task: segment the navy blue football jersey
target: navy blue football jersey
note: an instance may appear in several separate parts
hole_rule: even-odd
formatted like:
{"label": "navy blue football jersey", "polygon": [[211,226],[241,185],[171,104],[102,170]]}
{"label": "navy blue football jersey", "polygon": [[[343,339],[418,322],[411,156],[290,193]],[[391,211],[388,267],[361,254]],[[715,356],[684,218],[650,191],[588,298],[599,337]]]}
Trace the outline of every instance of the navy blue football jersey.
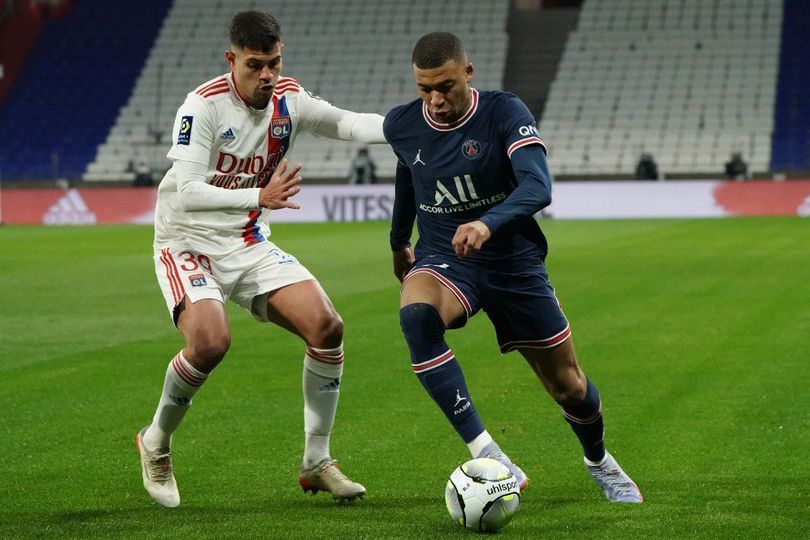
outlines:
{"label": "navy blue football jersey", "polygon": [[[398,159],[397,184],[412,183],[419,238],[416,248],[417,259],[432,254],[454,255],[452,240],[458,226],[478,219],[488,211],[505,200],[518,184],[509,159],[514,151],[524,146],[536,144],[546,148],[538,133],[534,117],[522,101],[513,94],[499,91],[478,91],[473,88],[471,108],[459,119],[451,124],[441,124],[432,119],[421,99],[394,108],[385,117],[384,132]],[[546,240],[534,216],[524,216],[506,230],[497,231],[479,250],[467,259],[502,268],[507,261],[544,261],[547,250]],[[409,185],[397,185],[397,197],[410,192]]]}

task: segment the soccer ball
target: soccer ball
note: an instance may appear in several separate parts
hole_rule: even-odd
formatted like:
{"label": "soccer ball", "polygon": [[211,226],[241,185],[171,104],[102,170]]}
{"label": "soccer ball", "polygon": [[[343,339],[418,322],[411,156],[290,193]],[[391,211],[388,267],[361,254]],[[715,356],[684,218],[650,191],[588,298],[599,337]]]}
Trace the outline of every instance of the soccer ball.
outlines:
{"label": "soccer ball", "polygon": [[489,458],[477,458],[466,462],[454,470],[450,476],[445,489],[445,501],[449,512],[453,520],[470,529],[480,532],[491,532],[500,529],[510,521],[518,509],[520,500],[520,489],[514,476],[504,464]]}

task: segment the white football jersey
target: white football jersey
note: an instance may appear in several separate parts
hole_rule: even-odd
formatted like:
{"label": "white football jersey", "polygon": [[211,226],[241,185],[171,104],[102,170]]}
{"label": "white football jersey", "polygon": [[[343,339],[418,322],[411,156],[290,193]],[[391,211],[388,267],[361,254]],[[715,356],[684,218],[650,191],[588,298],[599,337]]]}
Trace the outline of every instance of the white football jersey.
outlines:
{"label": "white football jersey", "polygon": [[[262,110],[252,108],[242,99],[230,73],[203,84],[189,94],[177,113],[174,125],[175,140],[167,156],[171,159],[193,162],[207,167],[206,184],[229,190],[258,188],[265,186],[277,165],[292,146],[299,131],[304,130],[334,138],[340,138],[336,112],[348,113],[305,91],[293,78],[280,77],[270,103]],[[177,166],[173,165],[159,185],[155,221],[155,243],[159,244],[181,238],[200,245],[209,252],[222,253],[264,240],[269,234],[268,210],[258,208],[258,189],[244,193],[251,196],[242,208],[207,211],[185,211],[179,201]]]}

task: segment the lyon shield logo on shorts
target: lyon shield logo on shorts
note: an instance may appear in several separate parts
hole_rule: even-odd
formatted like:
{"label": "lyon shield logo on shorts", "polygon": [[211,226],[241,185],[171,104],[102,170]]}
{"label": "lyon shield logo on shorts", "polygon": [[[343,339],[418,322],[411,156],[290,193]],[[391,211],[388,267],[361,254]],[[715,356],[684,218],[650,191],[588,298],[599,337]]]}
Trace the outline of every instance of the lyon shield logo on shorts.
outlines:
{"label": "lyon shield logo on shorts", "polygon": [[207,282],[204,274],[193,274],[188,276],[190,282],[193,287],[199,287],[206,286]]}
{"label": "lyon shield logo on shorts", "polygon": [[283,138],[289,136],[291,131],[291,122],[289,116],[285,116],[281,117],[271,118],[271,136],[274,138]]}

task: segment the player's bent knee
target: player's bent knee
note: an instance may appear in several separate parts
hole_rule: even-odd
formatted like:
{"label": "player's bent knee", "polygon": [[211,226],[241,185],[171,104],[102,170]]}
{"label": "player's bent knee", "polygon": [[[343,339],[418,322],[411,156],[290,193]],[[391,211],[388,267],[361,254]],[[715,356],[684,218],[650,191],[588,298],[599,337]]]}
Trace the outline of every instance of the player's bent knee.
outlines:
{"label": "player's bent knee", "polygon": [[339,346],[343,339],[344,329],[344,323],[340,315],[333,311],[318,316],[314,324],[314,330],[307,340],[310,345],[329,348]]}
{"label": "player's bent knee", "polygon": [[188,345],[188,351],[194,365],[204,371],[209,371],[215,367],[225,356],[231,344],[231,338],[229,333],[215,333],[213,334],[207,334],[195,340]]}
{"label": "player's bent knee", "polygon": [[430,304],[424,303],[413,303],[405,306],[400,309],[400,324],[406,340],[412,348],[416,345],[424,343],[433,343],[444,339],[445,327],[443,320],[435,307]]}
{"label": "player's bent knee", "polygon": [[568,378],[555,381],[549,381],[549,392],[554,400],[559,404],[564,406],[578,404],[584,399],[587,389],[587,384],[584,379],[580,381],[577,377],[572,378]]}
{"label": "player's bent knee", "polygon": [[325,325],[324,332],[326,341],[342,341],[344,332],[344,323],[341,317],[337,313],[333,313],[331,317],[329,317]]}

